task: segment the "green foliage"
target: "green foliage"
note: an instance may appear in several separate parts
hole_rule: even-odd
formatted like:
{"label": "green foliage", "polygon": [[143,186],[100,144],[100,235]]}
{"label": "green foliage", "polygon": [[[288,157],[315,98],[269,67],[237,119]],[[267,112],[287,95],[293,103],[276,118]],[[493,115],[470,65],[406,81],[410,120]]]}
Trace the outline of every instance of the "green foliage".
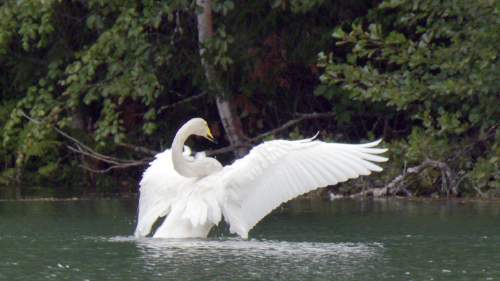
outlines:
{"label": "green foliage", "polygon": [[215,35],[207,40],[204,47],[209,51],[205,53],[205,59],[217,68],[223,71],[227,71],[228,67],[234,62],[228,54],[229,49],[234,42],[234,38],[227,33],[224,26],[222,27],[218,29]]}
{"label": "green foliage", "polygon": [[0,54],[7,54],[6,50],[14,37],[21,39],[18,41],[24,51],[29,51],[34,49],[38,49],[46,47],[54,31],[54,27],[52,23],[53,13],[52,5],[54,1],[5,1],[0,12]]}
{"label": "green foliage", "polygon": [[[0,66],[4,74],[2,81],[2,104],[0,117],[3,125],[1,154],[5,159],[6,171],[14,166],[23,171],[23,181],[31,178],[34,183],[38,177],[53,180],[61,159],[68,165],[68,160],[76,157],[64,152],[65,145],[54,131],[54,126],[80,134],[88,135],[89,145],[101,149],[124,141],[127,137],[127,121],[141,118],[146,121],[142,133],[154,134],[156,120],[155,107],[158,102],[167,99],[163,86],[170,87],[183,76],[196,75],[196,63],[186,64],[171,79],[157,76],[160,72],[171,64],[175,65],[193,54],[173,56],[177,51],[176,41],[179,33],[169,31],[182,22],[174,22],[174,14],[184,9],[190,9],[190,1],[174,1],[170,3],[160,3],[156,1],[144,1],[140,3],[133,1],[89,1],[83,2],[61,1],[6,1],[0,7]],[[150,108],[143,117],[137,112]],[[38,121],[30,121],[24,116],[29,116]],[[10,174],[3,179],[12,178]]]}
{"label": "green foliage", "polygon": [[[498,139],[494,139],[498,131],[498,117],[500,113],[498,105],[499,73],[499,55],[500,27],[498,6],[492,1],[435,1],[427,0],[411,1],[402,0],[398,1],[384,1],[365,18],[346,26],[336,28],[332,34],[336,41],[336,47],[329,54],[319,53],[319,63],[324,69],[321,81],[329,87],[342,89],[334,94],[345,95],[355,101],[382,103],[388,105],[378,114],[390,114],[394,112],[406,116],[409,122],[406,126],[411,132],[406,151],[407,160],[417,164],[427,158],[442,160],[452,165],[455,170],[467,173],[474,186],[478,185],[494,187],[483,183],[498,180]],[[317,93],[330,98],[333,93]]]}

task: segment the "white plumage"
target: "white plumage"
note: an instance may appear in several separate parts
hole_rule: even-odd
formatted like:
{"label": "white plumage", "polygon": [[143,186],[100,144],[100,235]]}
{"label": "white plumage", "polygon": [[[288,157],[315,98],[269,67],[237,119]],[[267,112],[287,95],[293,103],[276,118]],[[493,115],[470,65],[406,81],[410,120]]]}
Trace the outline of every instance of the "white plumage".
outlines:
{"label": "white plumage", "polygon": [[[182,155],[183,144],[189,135],[194,134],[212,138],[205,121],[199,117],[187,122],[178,132],[172,146],[172,150],[168,149],[164,152],[157,155],[145,172],[141,181],[138,222],[135,235],[139,237],[149,235],[153,225],[158,218],[166,216],[164,223],[154,232],[153,237],[173,238],[183,238],[206,237],[211,228],[218,223],[223,217],[230,226],[230,231],[244,238],[248,238],[248,232],[264,217],[280,205],[300,195],[321,187],[332,185],[363,175],[369,175],[372,171],[379,172],[383,169],[372,162],[387,162],[387,158],[376,155],[383,153],[387,149],[375,148],[381,141],[358,145],[350,144],[328,143],[312,139],[295,141],[277,140],[265,142],[253,148],[248,155],[225,167],[218,166],[215,159],[202,156],[194,158],[188,156],[189,150]],[[180,175],[185,170],[189,170],[189,176]],[[192,176],[196,169],[201,176]]]}

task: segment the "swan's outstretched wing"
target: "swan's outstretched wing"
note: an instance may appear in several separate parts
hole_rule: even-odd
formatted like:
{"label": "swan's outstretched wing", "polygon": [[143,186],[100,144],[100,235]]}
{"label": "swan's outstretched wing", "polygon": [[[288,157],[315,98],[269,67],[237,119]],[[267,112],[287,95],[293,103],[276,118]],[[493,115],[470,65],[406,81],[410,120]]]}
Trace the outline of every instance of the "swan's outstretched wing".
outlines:
{"label": "swan's outstretched wing", "polygon": [[385,152],[387,149],[375,148],[381,141],[358,145],[334,143],[328,143],[307,139],[308,140],[295,141],[277,140],[264,143],[252,149],[249,154],[221,171],[221,187],[225,196],[221,201],[223,215],[230,225],[230,231],[246,238],[249,231],[264,217],[279,205],[300,195],[320,187],[337,184],[362,175],[368,175],[373,171],[382,171],[382,168],[371,162],[387,162],[387,158],[376,155]]}
{"label": "swan's outstretched wing", "polygon": [[[169,213],[172,205],[179,192],[179,188],[186,179],[186,178],[178,174],[173,168],[171,150],[168,149],[163,152],[156,155],[155,160],[150,163],[150,165],[144,173],[140,185],[140,195],[138,211],[138,220],[135,232],[135,237],[143,237],[150,234],[152,226],[156,222],[158,218],[165,216]],[[190,153],[189,148],[185,147],[184,153],[187,157]]]}

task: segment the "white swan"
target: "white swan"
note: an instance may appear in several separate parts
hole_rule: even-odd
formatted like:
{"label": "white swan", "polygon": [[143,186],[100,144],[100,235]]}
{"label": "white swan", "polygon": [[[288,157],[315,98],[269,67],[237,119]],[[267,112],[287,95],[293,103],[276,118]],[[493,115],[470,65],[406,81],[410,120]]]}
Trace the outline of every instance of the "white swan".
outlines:
{"label": "white swan", "polygon": [[385,152],[386,149],[374,148],[380,141],[356,145],[352,144],[326,143],[313,138],[295,141],[277,140],[265,142],[253,148],[248,155],[224,167],[215,159],[203,155],[191,157],[187,146],[183,154],[184,143],[190,135],[197,135],[212,140],[213,138],[205,120],[198,117],[190,120],[179,129],[173,141],[171,148],[157,155],[143,175],[140,185],[140,194],[137,226],[135,232],[135,237],[143,237],[151,234],[153,224],[161,217],[167,217],[152,236],[163,238],[205,238],[213,226],[219,223],[223,216],[230,227],[230,231],[244,238],[248,238],[248,232],[263,218],[279,205],[300,195],[320,187],[337,184],[362,175],[368,175],[373,171],[382,172],[382,168],[371,162],[387,162],[387,158],[376,155]]}

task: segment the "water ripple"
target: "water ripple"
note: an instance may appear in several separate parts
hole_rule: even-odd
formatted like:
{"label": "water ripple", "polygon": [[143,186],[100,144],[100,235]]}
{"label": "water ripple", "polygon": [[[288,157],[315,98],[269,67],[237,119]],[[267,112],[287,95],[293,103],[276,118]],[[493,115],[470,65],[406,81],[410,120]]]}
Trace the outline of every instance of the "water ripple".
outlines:
{"label": "water ripple", "polygon": [[[302,242],[267,240],[247,240],[236,238],[212,239],[161,239],[125,237],[118,237],[108,238],[109,242],[134,243],[139,251],[145,266],[150,272],[164,276],[183,276],[184,271],[192,276],[201,276],[208,277],[207,273],[216,272],[218,276],[226,272],[232,276],[240,276],[242,281],[268,276],[270,271],[276,273],[272,280],[303,280],[303,278],[322,280],[334,270],[347,277],[351,276],[363,268],[378,256],[382,255],[384,248],[383,243],[342,243]],[[227,270],[219,270],[223,267]]]}
{"label": "water ripple", "polygon": [[198,253],[223,252],[228,253],[232,252],[240,254],[243,252],[247,254],[262,254],[276,256],[300,255],[331,256],[339,256],[343,257],[348,256],[355,255],[359,257],[370,257],[380,252],[383,248],[383,243],[335,243],[313,242],[304,242],[265,240],[252,239],[248,240],[237,238],[211,239],[164,239],[142,238],[136,238],[132,236],[115,236],[117,237],[104,238],[111,242],[134,242],[145,254],[160,255],[166,255],[177,252],[190,253]]}

